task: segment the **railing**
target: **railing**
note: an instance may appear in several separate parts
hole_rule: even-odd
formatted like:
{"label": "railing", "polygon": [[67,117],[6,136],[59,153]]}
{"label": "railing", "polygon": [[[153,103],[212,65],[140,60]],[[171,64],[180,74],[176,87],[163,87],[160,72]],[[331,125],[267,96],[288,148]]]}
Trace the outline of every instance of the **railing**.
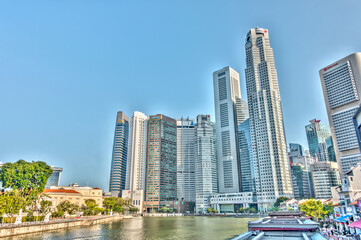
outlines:
{"label": "railing", "polygon": [[54,220],[49,220],[49,222],[40,221],[30,222],[23,222],[18,224],[12,223],[2,223],[0,224],[0,228],[5,228],[20,227],[24,226],[39,225],[45,225],[49,224],[58,223],[80,221],[85,220],[83,219],[52,219]]}

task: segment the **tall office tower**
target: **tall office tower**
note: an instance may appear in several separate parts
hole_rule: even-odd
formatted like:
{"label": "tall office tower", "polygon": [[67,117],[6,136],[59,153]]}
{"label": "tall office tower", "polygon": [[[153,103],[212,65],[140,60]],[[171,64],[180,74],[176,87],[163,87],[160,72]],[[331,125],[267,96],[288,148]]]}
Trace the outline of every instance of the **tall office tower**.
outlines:
{"label": "tall office tower", "polygon": [[215,145],[216,140],[215,131],[215,125],[210,120],[210,115],[197,115],[197,122],[195,126],[195,168],[196,176],[195,180],[196,186],[196,213],[206,213],[207,209],[211,207],[210,203],[210,199],[211,195],[218,192],[217,159]]}
{"label": "tall office tower", "polygon": [[[309,151],[312,157],[317,157],[318,161],[331,161],[331,159],[336,159],[332,155],[330,160],[329,157],[329,148],[332,147],[332,139],[330,140],[331,135],[331,131],[328,125],[320,123],[320,120],[312,119],[314,120],[310,120],[310,124],[305,126],[305,129],[307,137],[309,147]],[[325,140],[328,139],[327,141]]]}
{"label": "tall office tower", "polygon": [[238,193],[241,189],[239,155],[238,148],[237,119],[238,119],[236,106],[237,98],[241,99],[239,75],[236,71],[229,67],[226,67],[213,73],[213,81],[215,102],[216,124],[217,150],[218,169],[219,191],[221,193]]}
{"label": "tall office tower", "polygon": [[236,106],[237,122],[237,126],[241,124],[243,122],[249,118],[248,107],[248,103],[242,99],[237,97],[236,98]]}
{"label": "tall office tower", "polygon": [[311,172],[308,168],[307,170],[307,164],[306,166],[301,164],[291,164],[291,171],[292,175],[291,176],[293,188],[294,196],[294,198],[299,200],[301,199],[305,199],[314,198],[314,189],[312,176]]}
{"label": "tall office tower", "polygon": [[177,119],[177,199],[189,202],[195,202],[195,157],[194,152],[195,130],[194,119],[187,118],[183,118]]}
{"label": "tall office tower", "polygon": [[252,152],[252,147],[250,129],[249,118],[241,123],[238,127],[238,138],[240,158],[241,180],[241,192],[255,192],[255,183],[254,168]]}
{"label": "tall office tower", "polygon": [[302,146],[300,144],[294,143],[289,143],[289,155],[291,163],[292,163],[292,158],[295,157],[303,156],[304,155]]}
{"label": "tall office tower", "polygon": [[287,153],[287,148],[285,136],[283,119],[277,74],[274,61],[273,51],[270,45],[268,29],[256,28],[250,30],[247,35],[245,47],[246,51],[246,67],[245,71],[248,100],[252,144],[253,160],[255,167],[255,176],[257,199],[260,209],[269,208],[275,202],[278,197],[283,196],[292,197],[292,188],[290,176],[290,168]]}
{"label": "tall office tower", "polygon": [[176,120],[173,119],[161,114],[149,116],[148,123],[148,136],[147,157],[146,192],[145,201],[143,205],[143,209],[148,212],[153,211],[159,211],[159,209],[165,206],[175,208],[174,204],[177,198],[177,190],[176,186],[177,182],[177,174],[176,169],[177,165],[177,131]]}
{"label": "tall office tower", "polygon": [[329,121],[334,142],[334,148],[337,160],[343,175],[359,162],[361,162],[361,156],[352,119],[358,108],[361,103],[360,95],[361,91],[361,53],[354,53],[321,69],[319,72]]}
{"label": "tall office tower", "polygon": [[337,163],[333,162],[316,162],[311,165],[311,174],[312,172],[314,186],[315,196],[316,199],[327,199],[332,198],[331,187],[342,185],[341,184],[340,176],[338,168]]}
{"label": "tall office tower", "polygon": [[141,210],[144,198],[145,184],[146,169],[147,139],[147,131],[148,119],[146,115],[140,112],[135,111],[130,121],[129,137],[128,152],[126,182],[126,190],[123,190],[122,195],[123,198],[128,198],[132,199],[134,206]]}
{"label": "tall office tower", "polygon": [[113,196],[121,196],[122,190],[125,190],[126,178],[127,157],[128,149],[129,125],[129,119],[121,110],[117,114],[115,132],[113,148],[112,161],[111,165],[110,180],[109,190]]}

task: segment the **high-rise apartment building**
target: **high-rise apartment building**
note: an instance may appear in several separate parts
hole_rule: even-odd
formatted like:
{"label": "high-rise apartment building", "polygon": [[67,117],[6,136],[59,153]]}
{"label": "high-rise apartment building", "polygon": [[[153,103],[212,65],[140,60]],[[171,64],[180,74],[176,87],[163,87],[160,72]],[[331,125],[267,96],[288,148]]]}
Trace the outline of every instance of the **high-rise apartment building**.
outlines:
{"label": "high-rise apartment building", "polygon": [[210,197],[214,194],[218,192],[217,160],[216,151],[216,147],[215,124],[210,121],[210,115],[197,115],[197,122],[195,126],[195,169],[196,203],[196,213],[206,213],[207,209],[211,207],[210,202]]}
{"label": "high-rise apartment building", "polygon": [[194,119],[192,119],[188,118],[183,118],[177,119],[177,198],[182,201],[183,200],[189,202],[195,202],[195,157],[194,153],[195,135],[195,128]]}
{"label": "high-rise apartment building", "polygon": [[310,120],[310,124],[306,125],[305,128],[307,138],[309,147],[309,151],[312,157],[314,157],[318,159],[318,161],[328,161],[335,160],[335,156],[332,156],[333,148],[333,144],[331,136],[331,131],[328,125],[320,123],[320,120],[312,119],[314,120]]}
{"label": "high-rise apartment building", "polygon": [[213,80],[215,104],[216,122],[217,151],[218,169],[219,193],[235,193],[241,191],[239,155],[238,148],[237,119],[240,119],[240,116],[237,116],[237,109],[236,107],[237,99],[241,99],[239,75],[236,71],[229,67],[226,67],[213,73]]}
{"label": "high-rise apartment building", "polygon": [[129,136],[128,153],[126,181],[126,190],[123,190],[122,195],[123,198],[128,198],[132,199],[133,205],[142,211],[143,207],[143,202],[144,198],[146,170],[147,148],[147,137],[148,119],[146,115],[140,112],[135,111],[130,121]]}
{"label": "high-rise apartment building", "polygon": [[316,162],[312,164],[311,165],[311,172],[313,177],[313,181],[315,194],[315,198],[318,199],[327,199],[332,198],[331,186],[332,187],[341,185],[340,175],[339,172],[338,167],[336,162],[329,162],[323,161],[325,162]]}
{"label": "high-rise apartment building", "polygon": [[254,167],[252,151],[251,135],[250,131],[249,118],[241,123],[238,127],[238,137],[239,149],[240,159],[241,181],[241,192],[255,192],[255,184]]}
{"label": "high-rise apartment building", "polygon": [[361,162],[361,156],[352,119],[358,108],[361,103],[360,95],[361,91],[361,53],[354,53],[323,68],[319,71],[328,117],[334,142],[334,148],[335,154],[343,175],[359,162]]}
{"label": "high-rise apartment building", "polygon": [[148,212],[155,211],[159,211],[159,209],[165,206],[175,208],[175,201],[177,201],[177,143],[177,131],[176,120],[173,119],[161,114],[149,116],[148,123],[148,136],[146,182],[146,190],[145,201],[143,205],[143,209]]}
{"label": "high-rise apartment building", "polygon": [[255,173],[256,192],[259,209],[270,208],[279,196],[285,196],[292,197],[292,188],[290,176],[290,168],[287,153],[287,148],[285,136],[280,94],[279,90],[277,74],[274,60],[273,51],[270,45],[268,29],[256,28],[250,30],[247,35],[245,47],[246,51],[246,67],[245,71],[248,101],[252,146],[252,150]]}
{"label": "high-rise apartment building", "polygon": [[110,177],[109,191],[111,192],[112,196],[121,196],[122,190],[126,189],[125,188],[126,180],[127,156],[128,150],[129,124],[129,119],[121,110],[117,114],[115,132],[113,148],[111,168]]}

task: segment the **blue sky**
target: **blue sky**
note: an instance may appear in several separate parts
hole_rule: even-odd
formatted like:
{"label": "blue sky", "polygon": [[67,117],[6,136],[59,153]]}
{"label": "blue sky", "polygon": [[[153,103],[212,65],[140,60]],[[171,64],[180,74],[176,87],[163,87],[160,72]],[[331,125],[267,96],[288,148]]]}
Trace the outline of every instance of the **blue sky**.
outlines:
{"label": "blue sky", "polygon": [[185,116],[195,117],[200,113],[214,114],[212,72],[228,65],[240,72],[242,97],[246,99],[244,75],[245,61],[244,40],[249,29],[257,26],[269,29],[271,44],[274,50],[284,116],[287,142],[298,142],[306,147],[307,143],[304,128],[310,119],[317,118],[328,123],[318,72],[320,68],[347,55],[361,50],[361,22],[359,18],[361,2],[356,0],[280,1],[186,1],[95,1],[91,0],[63,1],[0,1],[0,99],[1,107],[0,130],[0,161],[6,162],[20,159],[45,161],[50,164],[64,168],[62,184],[74,182],[108,189],[112,145],[116,112],[122,109],[129,117],[135,109],[148,115],[161,113],[175,118]]}

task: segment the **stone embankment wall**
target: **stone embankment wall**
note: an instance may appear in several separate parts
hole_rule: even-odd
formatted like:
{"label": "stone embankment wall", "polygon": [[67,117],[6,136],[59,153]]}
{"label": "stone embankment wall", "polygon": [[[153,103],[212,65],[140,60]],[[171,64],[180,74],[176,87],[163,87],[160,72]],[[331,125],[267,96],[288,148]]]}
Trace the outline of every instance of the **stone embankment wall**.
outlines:
{"label": "stone embankment wall", "polygon": [[80,219],[76,220],[72,220],[52,221],[48,223],[42,223],[26,224],[7,226],[0,227],[0,238],[24,234],[40,232],[68,228],[74,227],[78,227],[84,225],[93,225],[101,223],[115,221],[119,220],[123,218],[123,216],[115,215],[117,216],[107,216],[91,218]]}

